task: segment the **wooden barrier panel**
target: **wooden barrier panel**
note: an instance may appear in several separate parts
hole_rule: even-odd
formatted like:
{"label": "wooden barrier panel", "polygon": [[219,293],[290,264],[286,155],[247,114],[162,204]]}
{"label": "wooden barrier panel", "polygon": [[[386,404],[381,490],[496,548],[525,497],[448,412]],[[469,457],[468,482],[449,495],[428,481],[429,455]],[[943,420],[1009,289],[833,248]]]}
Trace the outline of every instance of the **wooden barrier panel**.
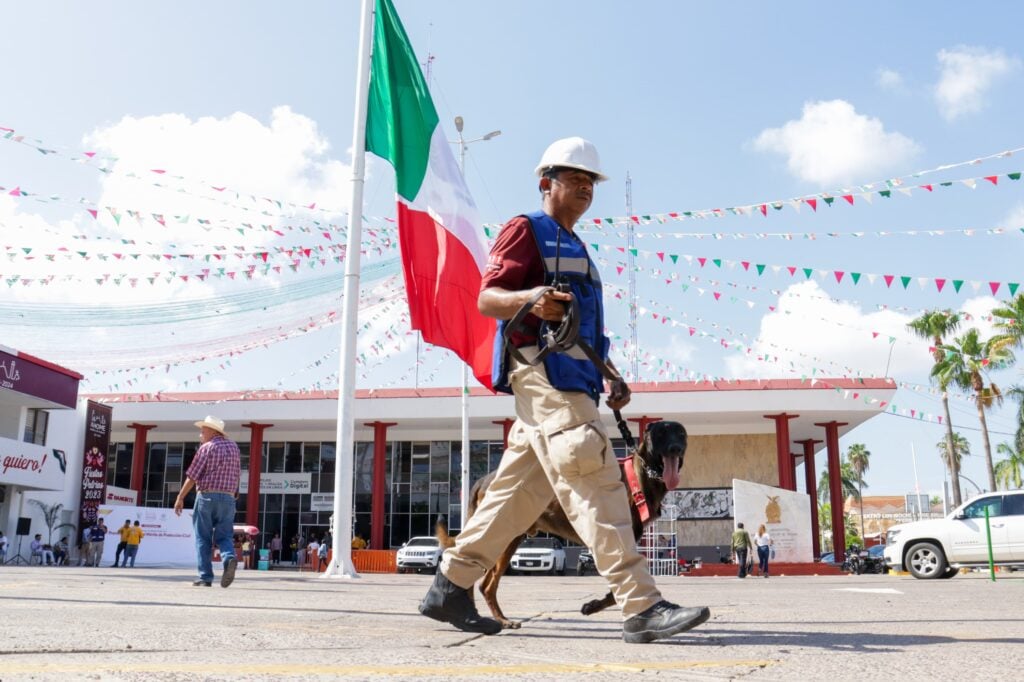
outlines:
{"label": "wooden barrier panel", "polygon": [[396,564],[397,550],[351,550],[353,564],[356,570],[361,573],[395,573],[397,569]]}

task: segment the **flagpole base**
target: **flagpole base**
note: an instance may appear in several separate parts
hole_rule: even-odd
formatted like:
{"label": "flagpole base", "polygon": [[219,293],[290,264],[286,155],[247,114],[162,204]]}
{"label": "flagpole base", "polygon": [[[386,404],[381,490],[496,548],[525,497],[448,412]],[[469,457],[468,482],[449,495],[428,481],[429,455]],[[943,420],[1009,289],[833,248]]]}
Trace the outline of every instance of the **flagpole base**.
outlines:
{"label": "flagpole base", "polygon": [[328,566],[325,572],[321,574],[320,578],[337,578],[358,579],[361,577],[350,559],[341,561],[333,561]]}

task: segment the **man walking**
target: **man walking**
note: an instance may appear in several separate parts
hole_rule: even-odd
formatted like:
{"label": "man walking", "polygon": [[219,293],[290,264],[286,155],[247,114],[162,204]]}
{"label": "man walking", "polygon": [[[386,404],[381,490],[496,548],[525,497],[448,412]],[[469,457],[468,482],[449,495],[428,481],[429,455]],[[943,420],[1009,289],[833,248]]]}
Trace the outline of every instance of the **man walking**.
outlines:
{"label": "man walking", "polygon": [[738,571],[738,578],[745,578],[748,572],[749,553],[752,548],[752,541],[748,531],[745,531],[743,522],[738,522],[737,527],[732,536],[731,545],[739,566]]}
{"label": "man walking", "polygon": [[[496,634],[502,628],[498,621],[478,615],[469,589],[493,564],[512,539],[526,531],[553,499],[557,499],[584,544],[593,549],[597,569],[607,579],[623,614],[623,637],[626,642],[641,643],[661,639],[696,627],[711,616],[707,607],[686,608],[664,601],[635,545],[628,498],[613,451],[597,410],[604,389],[601,370],[579,344],[584,341],[613,375],[607,405],[616,410],[628,405],[631,391],[608,360],[609,340],[605,337],[601,280],[584,244],[574,232],[575,225],[591,205],[595,183],[605,180],[594,144],[577,137],[556,141],[545,151],[536,172],[544,210],[512,219],[503,229],[491,251],[478,300],[479,311],[498,320],[493,388],[515,395],[516,422],[510,431],[508,447],[484,499],[444,557],[434,582],[419,608],[421,613],[469,632]],[[571,305],[579,323],[578,343],[556,353],[544,348],[543,326],[557,326]],[[527,310],[531,313],[512,329],[509,321]]]}
{"label": "man walking", "polygon": [[119,542],[116,548],[115,555],[115,559],[111,567],[118,567],[120,563],[122,554],[123,554],[127,545],[128,535],[131,529],[131,523],[130,519],[126,519],[123,526],[118,530],[119,538]]}
{"label": "man walking", "polygon": [[233,543],[233,527],[240,476],[240,453],[237,444],[226,437],[224,421],[208,415],[205,420],[194,423],[200,430],[200,447],[186,473],[186,479],[175,501],[174,510],[180,517],[186,496],[195,487],[196,493],[193,514],[193,520],[199,578],[192,585],[210,587],[213,581],[212,544],[216,544],[223,560],[222,587],[227,588],[234,580],[237,564]]}
{"label": "man walking", "polygon": [[136,520],[133,526],[129,527],[126,535],[125,546],[125,554],[122,567],[128,566],[130,560],[130,566],[134,568],[136,558],[141,540],[146,535],[141,527],[140,521]]}

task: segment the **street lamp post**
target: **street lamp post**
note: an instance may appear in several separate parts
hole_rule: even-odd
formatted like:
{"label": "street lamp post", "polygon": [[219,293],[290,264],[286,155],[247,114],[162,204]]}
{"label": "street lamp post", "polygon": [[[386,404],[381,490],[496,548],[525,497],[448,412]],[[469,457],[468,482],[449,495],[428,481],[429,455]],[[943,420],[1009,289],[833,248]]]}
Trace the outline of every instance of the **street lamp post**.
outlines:
{"label": "street lamp post", "polygon": [[[469,428],[469,380],[468,365],[463,362],[461,376],[461,453],[460,520],[460,530],[465,527],[467,516],[470,487],[470,451]],[[465,164],[466,152],[468,145],[476,142],[489,140],[501,134],[501,130],[494,130],[478,138],[467,140],[463,137],[464,119],[460,116],[455,116],[454,123],[459,138],[452,143],[459,145],[459,161],[460,171],[465,182]]]}

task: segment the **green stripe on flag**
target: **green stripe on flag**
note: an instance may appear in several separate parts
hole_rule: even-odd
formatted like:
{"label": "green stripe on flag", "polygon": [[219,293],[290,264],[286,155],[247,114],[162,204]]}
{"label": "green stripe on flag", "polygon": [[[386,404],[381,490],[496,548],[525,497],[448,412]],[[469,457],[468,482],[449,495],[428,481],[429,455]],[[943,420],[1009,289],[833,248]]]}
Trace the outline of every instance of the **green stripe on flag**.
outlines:
{"label": "green stripe on flag", "polygon": [[398,194],[408,201],[416,199],[426,173],[431,139],[439,119],[409,40],[390,0],[376,0],[374,35],[366,131],[366,150],[388,160],[395,168]]}

